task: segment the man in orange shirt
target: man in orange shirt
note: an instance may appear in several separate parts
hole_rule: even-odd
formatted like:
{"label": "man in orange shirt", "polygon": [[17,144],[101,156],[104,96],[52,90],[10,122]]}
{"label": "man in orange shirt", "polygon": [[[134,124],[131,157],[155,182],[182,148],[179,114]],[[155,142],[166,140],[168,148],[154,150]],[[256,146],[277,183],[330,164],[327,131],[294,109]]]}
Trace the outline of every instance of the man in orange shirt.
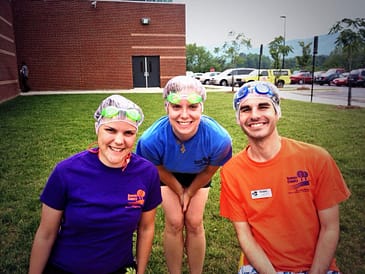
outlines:
{"label": "man in orange shirt", "polygon": [[276,127],[281,114],[279,91],[274,85],[266,82],[251,82],[242,86],[234,95],[233,104],[239,124],[248,139],[248,146],[224,165],[221,170],[221,181],[220,214],[232,221],[244,256],[244,261],[239,270],[239,274],[258,273],[340,273],[334,258],[339,236],[339,203],[347,199],[350,194],[339,169],[330,154],[323,148],[280,136]]}

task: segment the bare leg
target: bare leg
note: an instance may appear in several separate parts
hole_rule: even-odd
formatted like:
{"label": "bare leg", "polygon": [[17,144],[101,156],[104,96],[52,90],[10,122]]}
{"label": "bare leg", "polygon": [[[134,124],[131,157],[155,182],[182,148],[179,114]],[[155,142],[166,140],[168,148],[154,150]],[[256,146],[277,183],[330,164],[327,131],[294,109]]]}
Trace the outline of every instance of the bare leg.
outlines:
{"label": "bare leg", "polygon": [[203,216],[205,207],[208,197],[209,192],[209,188],[201,188],[194,196],[191,200],[187,211],[185,215],[186,237],[186,245],[188,258],[189,268],[191,274],[201,274],[203,270],[204,261],[206,248],[206,243],[204,227],[203,222]]}
{"label": "bare leg", "polygon": [[184,216],[182,213],[182,208],[180,204],[180,200],[178,196],[170,188],[166,186],[161,186],[162,195],[163,199],[162,206],[164,210],[165,217],[164,240],[164,250],[167,266],[170,274],[181,274],[182,268],[182,263],[184,248],[183,230],[184,226]]}

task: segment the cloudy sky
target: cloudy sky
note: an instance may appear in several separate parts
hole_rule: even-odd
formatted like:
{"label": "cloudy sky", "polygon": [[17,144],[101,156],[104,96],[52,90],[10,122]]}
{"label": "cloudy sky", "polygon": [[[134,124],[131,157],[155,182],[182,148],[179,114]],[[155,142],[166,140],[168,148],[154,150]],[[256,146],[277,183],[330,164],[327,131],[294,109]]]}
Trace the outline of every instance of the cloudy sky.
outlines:
{"label": "cloudy sky", "polygon": [[[311,38],[316,35],[328,34],[330,28],[338,21],[344,18],[365,18],[365,0],[304,0],[300,1],[296,0],[174,0],[175,3],[185,3],[186,7],[186,43],[190,44],[195,43],[199,46],[210,48],[217,46],[222,46],[224,42],[230,39],[228,34],[232,31],[235,33],[242,33],[251,40],[253,47],[257,47],[261,44],[266,45],[276,37],[284,34],[284,24],[286,27],[286,40]],[[279,17],[285,15],[285,20]]]}

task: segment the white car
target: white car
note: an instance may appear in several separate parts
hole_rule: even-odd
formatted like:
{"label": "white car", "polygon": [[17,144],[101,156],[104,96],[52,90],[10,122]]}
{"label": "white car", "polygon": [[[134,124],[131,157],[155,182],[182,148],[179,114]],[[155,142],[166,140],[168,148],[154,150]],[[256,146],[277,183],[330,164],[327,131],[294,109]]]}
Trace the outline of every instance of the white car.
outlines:
{"label": "white car", "polygon": [[234,68],[232,69],[228,69],[224,71],[218,75],[213,77],[210,83],[214,85],[226,86],[230,86],[235,85],[239,82],[241,81],[242,77],[249,74],[252,71],[256,69],[252,68]]}
{"label": "white car", "polygon": [[220,72],[207,72],[205,73],[199,77],[200,82],[205,85],[209,84],[211,79],[216,76],[220,74]]}
{"label": "white car", "polygon": [[195,79],[200,80],[200,77],[204,74],[202,73],[194,73],[194,75]]}
{"label": "white car", "polygon": [[190,71],[186,71],[186,76],[190,77],[195,78],[194,72]]}

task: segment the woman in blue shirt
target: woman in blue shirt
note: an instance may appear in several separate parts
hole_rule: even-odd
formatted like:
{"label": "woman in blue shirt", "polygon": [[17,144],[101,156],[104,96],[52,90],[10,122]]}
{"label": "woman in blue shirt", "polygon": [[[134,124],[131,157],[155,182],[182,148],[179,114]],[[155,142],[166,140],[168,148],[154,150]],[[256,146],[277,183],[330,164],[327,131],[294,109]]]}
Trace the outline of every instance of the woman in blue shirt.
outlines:
{"label": "woman in blue shirt", "polygon": [[169,272],[173,274],[181,273],[183,253],[186,248],[190,273],[202,273],[206,246],[203,222],[203,214],[208,196],[211,178],[220,167],[232,157],[232,142],[228,132],[213,119],[202,114],[204,102],[206,98],[206,90],[198,80],[185,76],[177,76],[168,81],[163,91],[167,115],[162,117],[143,133],[137,144],[136,153],[146,158],[157,166],[161,181],[161,188],[163,200],[162,205],[165,215],[164,244],[164,251]]}

